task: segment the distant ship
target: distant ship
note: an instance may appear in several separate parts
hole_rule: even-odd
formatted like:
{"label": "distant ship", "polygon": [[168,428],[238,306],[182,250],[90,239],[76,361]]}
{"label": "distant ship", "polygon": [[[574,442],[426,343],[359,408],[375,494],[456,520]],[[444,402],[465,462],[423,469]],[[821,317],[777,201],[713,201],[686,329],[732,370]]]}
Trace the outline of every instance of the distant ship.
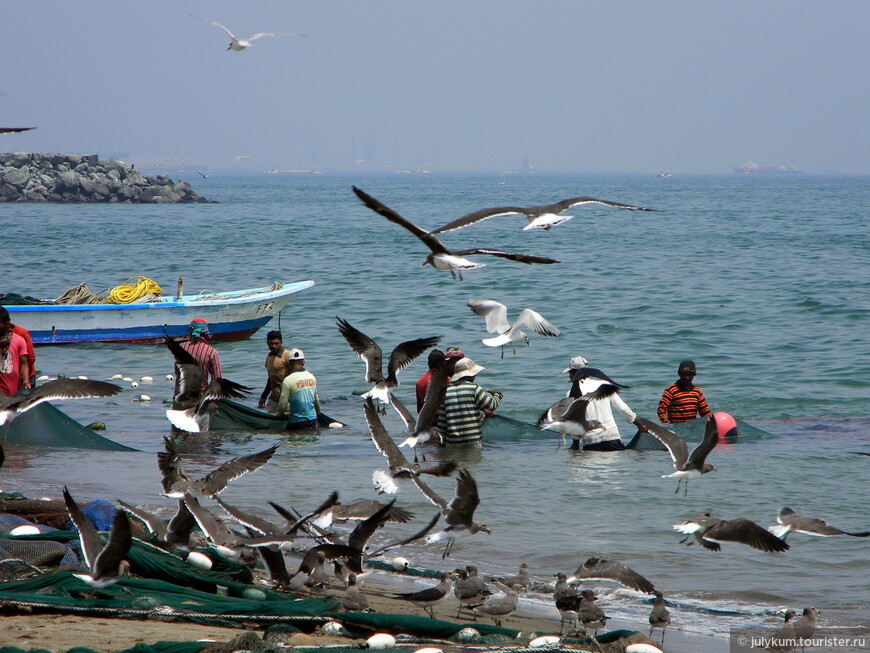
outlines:
{"label": "distant ship", "polygon": [[805,171],[793,165],[783,166],[760,166],[753,162],[747,162],[739,166],[734,166],[732,169],[735,174],[751,174],[803,174]]}
{"label": "distant ship", "polygon": [[663,178],[668,178],[672,176],[672,174],[668,171],[661,171],[658,173],[658,177]]}

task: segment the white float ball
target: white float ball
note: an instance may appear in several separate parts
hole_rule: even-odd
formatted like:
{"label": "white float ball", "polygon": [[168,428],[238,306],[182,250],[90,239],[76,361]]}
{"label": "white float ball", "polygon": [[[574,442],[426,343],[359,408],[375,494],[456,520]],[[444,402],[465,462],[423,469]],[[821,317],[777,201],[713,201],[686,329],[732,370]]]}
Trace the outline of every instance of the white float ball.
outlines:
{"label": "white float ball", "polygon": [[186,561],[187,563],[199,569],[208,570],[212,569],[212,560],[207,556],[199,552],[193,551],[188,554]]}
{"label": "white float ball", "polygon": [[426,647],[418,649],[413,653],[443,653],[443,649],[434,647]]}
{"label": "white float ball", "polygon": [[633,643],[625,648],[626,653],[662,653],[661,649],[649,644],[643,643]]}
{"label": "white float ball", "polygon": [[410,561],[406,558],[402,556],[397,556],[391,560],[391,565],[395,571],[400,572],[406,571],[410,564]]}
{"label": "white float ball", "polygon": [[173,374],[168,374],[165,376],[165,380],[170,381],[170,382],[175,380],[173,379],[175,378]]}
{"label": "white float ball", "polygon": [[395,637],[386,633],[378,633],[373,635],[366,640],[366,647],[369,649],[375,649],[377,650],[393,648],[396,642]]}
{"label": "white float ball", "polygon": [[456,641],[461,642],[470,642],[478,640],[480,637],[480,633],[475,629],[471,627],[465,627],[458,632],[455,636]]}
{"label": "white float ball", "polygon": [[529,643],[529,648],[538,648],[554,646],[559,644],[561,640],[560,636],[546,635],[532,639]]}
{"label": "white float ball", "polygon": [[344,634],[345,630],[344,626],[340,622],[330,621],[322,626],[321,631],[326,635],[333,636],[340,635]]}
{"label": "white float ball", "polygon": [[38,534],[41,532],[37,526],[29,524],[26,524],[15,527],[9,533],[9,535],[14,536],[33,535]]}
{"label": "white float ball", "polygon": [[343,424],[339,422],[333,421],[328,424],[328,428],[333,429],[339,429],[343,428]]}
{"label": "white float ball", "polygon": [[146,394],[141,394],[136,396],[133,400],[134,401],[144,402],[151,401],[151,396],[150,396]]}
{"label": "white float ball", "polygon": [[49,380],[50,377],[47,375],[43,374],[37,378],[37,381],[42,382]]}
{"label": "white float ball", "polygon": [[143,376],[138,380],[142,383],[147,383],[145,384],[153,383],[153,377],[149,376]]}
{"label": "white float ball", "polygon": [[131,377],[130,377],[123,377],[122,380],[129,383],[134,381],[133,380]]}
{"label": "white float ball", "polygon": [[109,379],[113,380],[122,379],[124,375],[120,374],[115,374]]}

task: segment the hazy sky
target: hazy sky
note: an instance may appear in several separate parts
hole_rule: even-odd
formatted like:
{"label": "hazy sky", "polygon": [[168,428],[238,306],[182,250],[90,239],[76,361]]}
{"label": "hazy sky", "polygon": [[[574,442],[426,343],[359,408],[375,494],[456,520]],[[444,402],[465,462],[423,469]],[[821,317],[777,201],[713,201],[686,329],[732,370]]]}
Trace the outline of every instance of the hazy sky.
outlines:
{"label": "hazy sky", "polygon": [[[0,0],[3,64],[0,76],[0,126],[38,126],[34,132],[0,137],[0,150],[117,154],[127,159],[186,157],[211,168],[232,167],[238,155],[253,169],[288,168],[353,169],[509,170],[519,168],[524,158],[541,171],[729,173],[730,167],[751,160],[763,165],[794,164],[814,173],[835,167],[845,172],[870,173],[870,1],[770,0],[766,1],[544,0],[323,0],[311,1],[149,0],[134,2],[114,0]],[[308,38],[263,38],[245,52],[226,51],[229,40],[221,30],[190,16],[188,12],[218,20],[242,38],[261,31],[305,33]]]}

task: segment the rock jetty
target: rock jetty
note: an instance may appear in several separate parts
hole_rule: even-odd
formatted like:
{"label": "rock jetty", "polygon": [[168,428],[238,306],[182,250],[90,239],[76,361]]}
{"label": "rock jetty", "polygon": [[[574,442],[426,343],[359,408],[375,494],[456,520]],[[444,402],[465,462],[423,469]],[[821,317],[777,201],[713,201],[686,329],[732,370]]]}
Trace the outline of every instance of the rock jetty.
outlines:
{"label": "rock jetty", "polygon": [[186,180],[173,181],[164,172],[153,176],[143,174],[117,158],[109,158],[101,162],[96,154],[86,155],[31,153],[0,153],[0,202],[68,202],[175,203],[208,203],[213,202],[197,194]]}

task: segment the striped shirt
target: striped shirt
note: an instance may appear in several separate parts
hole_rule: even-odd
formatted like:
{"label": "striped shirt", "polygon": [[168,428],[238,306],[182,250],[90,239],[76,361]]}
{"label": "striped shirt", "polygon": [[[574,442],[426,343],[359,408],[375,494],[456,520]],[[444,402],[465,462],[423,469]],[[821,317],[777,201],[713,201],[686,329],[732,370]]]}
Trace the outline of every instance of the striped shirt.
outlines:
{"label": "striped shirt", "polygon": [[[210,381],[211,380],[222,376],[220,361],[217,351],[203,339],[199,339],[195,342],[191,340],[181,342],[181,347],[189,353],[195,358],[202,368],[203,372],[200,391],[204,393]],[[179,390],[178,383],[179,371],[176,365],[176,386],[175,393],[178,394]]]}
{"label": "striped shirt", "polygon": [[695,419],[698,413],[703,418],[712,413],[699,386],[693,386],[691,390],[681,390],[676,382],[666,388],[658,404],[657,413],[659,420],[664,423],[678,423],[687,422]]}
{"label": "striped shirt", "polygon": [[502,393],[498,392],[491,394],[478,385],[464,378],[448,384],[445,399],[439,412],[437,425],[444,435],[446,444],[461,444],[478,442],[482,440],[482,435],[480,427],[484,418],[483,409],[494,410],[498,407],[502,398]]}

